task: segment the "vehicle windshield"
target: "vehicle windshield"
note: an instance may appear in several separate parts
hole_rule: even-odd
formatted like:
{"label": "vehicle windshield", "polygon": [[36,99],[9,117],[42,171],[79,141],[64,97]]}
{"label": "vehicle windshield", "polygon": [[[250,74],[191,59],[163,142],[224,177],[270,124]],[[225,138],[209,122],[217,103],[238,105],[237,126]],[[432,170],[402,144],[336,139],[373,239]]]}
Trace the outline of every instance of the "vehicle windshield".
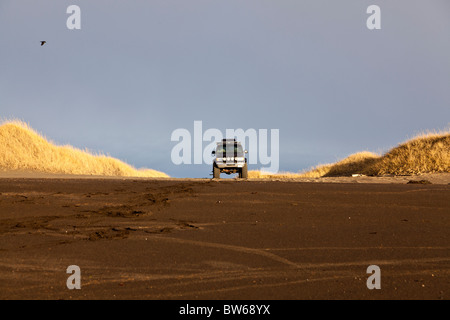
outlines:
{"label": "vehicle windshield", "polygon": [[244,156],[244,152],[241,144],[227,144],[225,145],[221,145],[217,146],[216,151],[216,156],[221,157],[242,157]]}

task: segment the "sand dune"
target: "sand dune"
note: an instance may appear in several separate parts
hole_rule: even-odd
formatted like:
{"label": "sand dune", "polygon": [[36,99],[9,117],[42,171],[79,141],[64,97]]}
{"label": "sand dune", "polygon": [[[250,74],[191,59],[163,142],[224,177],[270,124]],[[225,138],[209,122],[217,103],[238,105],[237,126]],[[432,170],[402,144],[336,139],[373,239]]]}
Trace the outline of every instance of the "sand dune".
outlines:
{"label": "sand dune", "polygon": [[395,147],[385,154],[381,155],[366,151],[353,154],[346,158],[333,164],[324,164],[303,172],[295,173],[288,172],[272,175],[262,174],[258,171],[249,171],[249,178],[305,178],[328,177],[350,176],[354,174],[359,174],[376,176],[389,174],[394,175],[401,175],[431,173],[446,173],[450,172],[450,131],[444,132],[422,134]]}
{"label": "sand dune", "polygon": [[[137,169],[117,159],[101,154],[93,154],[87,150],[77,149],[69,145],[57,146],[32,129],[29,125],[20,121],[6,121],[0,125],[0,171],[27,171],[43,173],[133,177],[170,177],[162,172],[150,169]],[[376,176],[381,175],[401,175],[431,173],[450,173],[450,131],[423,134],[398,145],[386,153],[381,155],[366,151],[353,154],[342,160],[335,163],[320,165],[305,171],[296,173],[284,172],[273,175],[263,174],[258,171],[249,171],[249,178],[309,178],[349,176],[356,174]]]}
{"label": "sand dune", "polygon": [[152,177],[169,177],[165,173],[150,169],[137,169],[117,159],[101,154],[95,155],[86,150],[80,150],[68,145],[62,146],[58,146],[52,143],[32,129],[29,125],[20,121],[7,121],[0,125],[0,170],[9,171],[15,171],[19,170],[26,171],[50,173],[83,175]]}

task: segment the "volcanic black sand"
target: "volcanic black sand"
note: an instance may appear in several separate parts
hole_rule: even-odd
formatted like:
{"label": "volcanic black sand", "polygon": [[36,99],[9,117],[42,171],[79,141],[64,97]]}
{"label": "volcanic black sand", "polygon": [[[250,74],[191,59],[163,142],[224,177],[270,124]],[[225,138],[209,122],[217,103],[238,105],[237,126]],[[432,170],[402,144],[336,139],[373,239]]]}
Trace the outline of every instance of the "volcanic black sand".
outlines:
{"label": "volcanic black sand", "polygon": [[[450,185],[446,183],[406,183],[411,179],[406,177],[395,183],[376,183],[357,183],[351,179],[319,183],[292,181],[177,179],[83,179],[10,177],[0,179],[0,299],[276,299],[291,300],[314,299],[450,299]],[[69,290],[66,285],[69,265],[78,265],[81,271],[81,289]],[[369,276],[367,269],[372,264],[381,268],[381,289],[369,290],[366,283]]]}

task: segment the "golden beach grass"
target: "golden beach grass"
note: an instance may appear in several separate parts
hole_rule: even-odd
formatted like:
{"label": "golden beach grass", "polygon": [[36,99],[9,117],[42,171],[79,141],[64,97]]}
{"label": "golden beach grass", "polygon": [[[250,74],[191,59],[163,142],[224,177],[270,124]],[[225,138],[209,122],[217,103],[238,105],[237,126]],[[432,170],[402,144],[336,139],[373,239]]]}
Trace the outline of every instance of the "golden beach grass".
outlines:
{"label": "golden beach grass", "polygon": [[433,132],[423,133],[393,148],[385,154],[381,155],[366,151],[353,154],[342,160],[332,164],[327,164],[319,165],[311,169],[299,173],[285,172],[274,174],[264,174],[259,171],[249,171],[249,178],[308,178],[350,176],[354,174],[358,174],[375,176],[380,175],[400,175],[430,173],[450,172],[450,131],[444,131],[440,132]]}
{"label": "golden beach grass", "polygon": [[87,150],[83,150],[77,149],[69,145],[62,146],[58,146],[51,142],[35,131],[27,124],[21,121],[15,120],[11,121],[4,121],[0,126],[0,169],[6,171],[11,171],[16,170],[49,173],[80,175],[118,176],[139,177],[169,177],[165,173],[150,169],[137,169],[117,159],[101,154],[93,154]]}

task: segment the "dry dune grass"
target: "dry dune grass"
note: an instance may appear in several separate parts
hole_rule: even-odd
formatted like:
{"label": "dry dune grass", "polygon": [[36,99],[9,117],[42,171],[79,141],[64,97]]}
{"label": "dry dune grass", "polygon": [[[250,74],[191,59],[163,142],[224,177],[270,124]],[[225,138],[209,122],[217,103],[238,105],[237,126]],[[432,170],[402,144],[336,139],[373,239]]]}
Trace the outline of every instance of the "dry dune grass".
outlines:
{"label": "dry dune grass", "polygon": [[363,152],[355,153],[340,161],[334,164],[321,165],[311,170],[304,173],[304,177],[319,177],[324,176],[328,177],[337,176],[345,176],[353,174],[358,174],[366,173],[367,168],[371,167],[379,160],[380,156],[371,152],[365,151]]}
{"label": "dry dune grass", "polygon": [[379,159],[379,156],[370,152],[362,152],[353,154],[346,158],[334,164],[323,164],[300,173],[283,172],[275,174],[264,174],[259,171],[249,171],[249,178],[281,178],[279,179],[288,178],[314,178],[332,176],[346,176],[357,172],[359,173]]}
{"label": "dry dune grass", "polygon": [[12,170],[18,170],[51,173],[85,175],[117,176],[140,177],[169,177],[164,173],[150,169],[144,169],[138,170],[127,164],[117,159],[100,154],[95,155],[85,150],[80,150],[68,145],[64,146],[58,146],[48,141],[25,123],[20,121],[5,121],[0,126],[0,169],[9,171]]}
{"label": "dry dune grass", "polygon": [[[80,150],[70,146],[58,146],[50,142],[25,123],[20,121],[6,121],[0,124],[0,170],[19,170],[52,173],[86,175],[142,177],[169,177],[164,173],[150,169],[137,169],[117,159],[100,154],[95,155],[86,150]],[[383,155],[378,155],[368,151],[356,153],[334,164],[325,164],[299,173],[283,172],[276,174],[265,174],[259,171],[249,171],[249,178],[307,178],[349,176],[353,174],[376,175],[390,174],[396,175],[445,172],[450,172],[450,131],[425,133],[399,145]]]}
{"label": "dry dune grass", "polygon": [[296,173],[263,174],[259,171],[249,171],[249,178],[307,178],[349,176],[353,174],[359,174],[375,176],[388,174],[395,175],[399,175],[429,173],[450,172],[450,131],[434,132],[420,134],[414,138],[399,145],[383,155],[378,155],[367,151],[353,154],[337,163],[320,165],[304,172]]}
{"label": "dry dune grass", "polygon": [[369,168],[366,173],[379,175],[384,174],[392,174],[396,175],[407,174],[433,173],[440,172],[450,172],[450,131],[437,133],[435,132],[422,134],[394,148],[380,158],[373,167]]}

